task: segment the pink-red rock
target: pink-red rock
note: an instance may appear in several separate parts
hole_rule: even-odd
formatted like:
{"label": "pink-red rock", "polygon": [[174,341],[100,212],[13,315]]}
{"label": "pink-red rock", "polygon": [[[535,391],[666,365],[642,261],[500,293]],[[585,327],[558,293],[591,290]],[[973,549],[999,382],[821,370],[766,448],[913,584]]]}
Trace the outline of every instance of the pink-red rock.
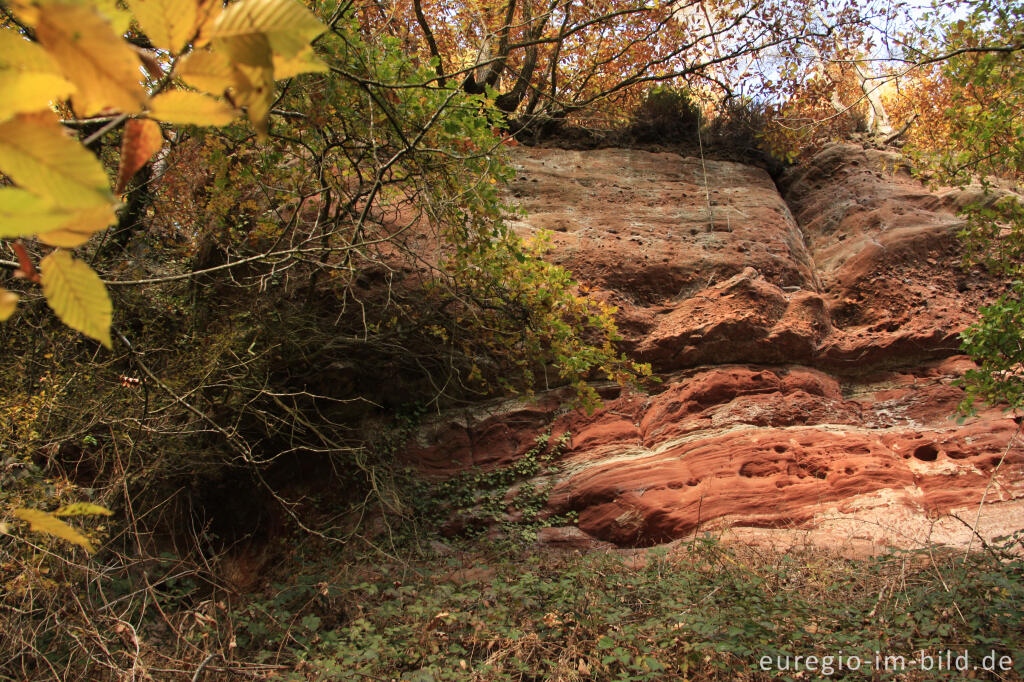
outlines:
{"label": "pink-red rock", "polygon": [[766,173],[740,164],[708,160],[706,185],[700,160],[638,151],[520,150],[511,194],[530,214],[515,225],[526,236],[539,229],[555,230],[552,259],[568,267],[593,295],[618,305],[626,352],[655,366],[661,382],[640,393],[601,388],[608,399],[594,414],[565,410],[566,390],[544,394],[538,402],[496,401],[434,418],[404,455],[427,475],[444,476],[475,466],[492,469],[510,464],[534,446],[541,433],[572,434],[548,502],[547,514],[578,513],[578,530],[547,531],[551,545],[585,546],[596,540],[629,547],[664,542],[704,529],[730,527],[824,527],[826,518],[857,519],[884,529],[887,517],[900,520],[883,539],[897,545],[911,517],[925,527],[937,517],[985,499],[1003,503],[1024,497],[1024,447],[1012,439],[1018,424],[994,408],[961,425],[950,419],[964,393],[952,382],[974,364],[958,354],[957,334],[973,319],[977,307],[1000,289],[997,279],[959,269],[955,194],[930,192],[907,174],[894,155],[836,144],[782,178],[784,199]]}

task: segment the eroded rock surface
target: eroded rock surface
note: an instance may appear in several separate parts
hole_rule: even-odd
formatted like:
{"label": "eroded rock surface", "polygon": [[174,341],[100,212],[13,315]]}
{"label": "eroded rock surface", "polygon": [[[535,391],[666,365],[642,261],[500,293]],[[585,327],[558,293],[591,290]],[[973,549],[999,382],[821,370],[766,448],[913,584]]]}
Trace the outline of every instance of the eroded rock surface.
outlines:
{"label": "eroded rock surface", "polygon": [[[576,512],[579,529],[550,537],[577,545],[586,538],[628,547],[666,542],[695,532],[730,527],[829,529],[830,544],[845,533],[883,546],[921,542],[953,513],[971,521],[983,496],[1003,523],[987,521],[978,530],[991,536],[1011,532],[1024,514],[1024,448],[1010,440],[1018,424],[995,409],[959,425],[951,417],[963,393],[953,383],[972,363],[957,354],[957,335],[973,318],[973,311],[999,289],[999,282],[959,267],[955,193],[931,193],[906,173],[895,155],[836,144],[783,178],[781,193],[766,172],[741,164],[627,150],[573,151],[528,148],[517,155],[519,175],[509,190],[528,212],[516,229],[555,231],[553,259],[569,268],[593,295],[618,305],[628,353],[653,365],[662,382],[641,394],[604,386],[605,407],[591,415],[567,410],[565,391],[553,391],[530,403],[506,400],[443,415],[429,424],[405,454],[429,476],[508,465],[530,449],[540,434],[571,432],[571,442],[550,485],[548,513]],[[943,524],[942,542],[963,542],[973,532]]]}

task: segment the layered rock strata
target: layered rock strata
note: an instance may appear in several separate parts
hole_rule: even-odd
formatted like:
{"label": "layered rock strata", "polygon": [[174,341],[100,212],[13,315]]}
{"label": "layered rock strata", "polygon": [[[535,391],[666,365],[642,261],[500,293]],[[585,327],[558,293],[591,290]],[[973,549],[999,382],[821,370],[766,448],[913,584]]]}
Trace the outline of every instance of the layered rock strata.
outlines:
{"label": "layered rock strata", "polygon": [[605,406],[593,414],[567,410],[564,390],[551,392],[530,403],[503,401],[442,415],[428,425],[405,454],[427,475],[445,476],[474,467],[491,469],[509,464],[529,450],[541,433],[571,433],[569,448],[549,485],[548,513],[576,512],[579,529],[547,533],[555,544],[583,537],[627,547],[666,542],[702,530],[745,527],[823,530],[825,541],[856,538],[877,545],[910,545],[928,538],[959,543],[972,536],[977,504],[984,498],[990,505],[979,531],[993,537],[1024,526],[1024,450],[1014,438],[1019,425],[995,408],[961,424],[951,418],[963,392],[953,383],[972,363],[958,354],[957,335],[1001,285],[981,272],[960,268],[955,210],[963,194],[930,192],[907,173],[895,154],[836,144],[781,178],[781,192],[765,171],[741,164],[630,150],[572,151],[534,148],[518,151],[511,195],[527,212],[515,228],[525,236],[542,229],[554,232],[551,258],[570,269],[591,295],[617,305],[627,353],[654,366],[661,382],[642,394],[604,386]]}

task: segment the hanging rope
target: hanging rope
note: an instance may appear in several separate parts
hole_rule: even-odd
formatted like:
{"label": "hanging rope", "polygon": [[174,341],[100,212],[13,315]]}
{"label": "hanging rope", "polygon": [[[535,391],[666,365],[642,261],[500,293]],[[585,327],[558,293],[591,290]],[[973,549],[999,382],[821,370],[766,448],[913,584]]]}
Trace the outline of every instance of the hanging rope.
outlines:
{"label": "hanging rope", "polygon": [[710,200],[710,193],[707,175],[705,159],[703,149],[701,130],[701,126],[703,113],[698,111],[698,124],[697,133],[701,162],[706,199],[706,203],[708,218],[708,223],[707,232],[713,231],[714,227],[714,221],[712,207]]}

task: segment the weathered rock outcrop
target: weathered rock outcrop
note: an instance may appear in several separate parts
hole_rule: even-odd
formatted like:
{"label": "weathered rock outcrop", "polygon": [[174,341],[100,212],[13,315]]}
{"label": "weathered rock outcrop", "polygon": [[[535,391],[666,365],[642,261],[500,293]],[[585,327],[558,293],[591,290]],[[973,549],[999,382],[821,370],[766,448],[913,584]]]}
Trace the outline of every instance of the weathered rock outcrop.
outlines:
{"label": "weathered rock outcrop", "polygon": [[440,416],[405,454],[429,476],[506,465],[531,448],[540,432],[573,434],[548,503],[550,512],[577,512],[579,533],[624,546],[662,543],[700,530],[740,527],[827,529],[826,542],[855,537],[882,544],[910,544],[931,537],[957,543],[973,532],[950,516],[986,499],[1003,519],[979,528],[990,536],[1024,525],[1024,448],[1010,442],[1018,424],[995,409],[961,425],[950,419],[963,393],[952,382],[972,364],[957,354],[957,335],[1000,286],[982,273],[959,268],[955,192],[931,193],[902,169],[896,155],[836,144],[784,177],[782,195],[766,172],[741,164],[627,150],[575,151],[526,148],[516,158],[520,173],[509,190],[528,213],[516,229],[555,231],[552,259],[564,265],[596,296],[618,305],[628,353],[653,365],[662,382],[646,393],[621,393],[617,387],[604,387],[605,407],[591,415],[563,409],[564,392],[552,392],[529,404],[509,400]]}

